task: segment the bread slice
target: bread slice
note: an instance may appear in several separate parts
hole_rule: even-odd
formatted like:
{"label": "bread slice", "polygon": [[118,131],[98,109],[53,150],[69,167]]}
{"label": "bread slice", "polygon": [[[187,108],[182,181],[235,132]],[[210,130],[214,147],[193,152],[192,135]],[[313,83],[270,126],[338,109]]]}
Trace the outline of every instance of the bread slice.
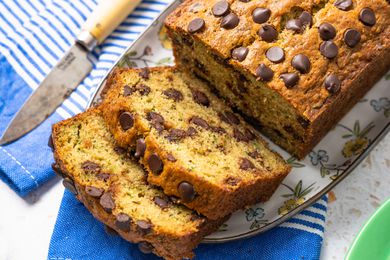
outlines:
{"label": "bread slice", "polygon": [[54,154],[56,162],[54,169],[64,176],[63,184],[74,193],[77,197],[96,218],[115,230],[127,241],[138,243],[142,252],[152,252],[166,259],[176,259],[189,258],[193,256],[192,250],[199,244],[204,237],[218,228],[227,219],[222,219],[211,221],[180,205],[175,204],[158,189],[146,183],[145,172],[137,163],[130,159],[124,150],[116,146],[113,138],[107,129],[99,109],[90,110],[75,117],[59,123],[53,126],[53,134]]}
{"label": "bread slice", "polygon": [[132,149],[148,171],[148,181],[163,188],[165,194],[178,197],[182,203],[211,219],[218,219],[246,206],[262,201],[268,200],[278,186],[291,169],[279,155],[271,151],[255,130],[236,114],[221,100],[211,93],[206,85],[197,79],[172,67],[161,67],[148,69],[119,69],[113,72],[107,82],[105,99],[102,105],[104,118],[120,147]]}

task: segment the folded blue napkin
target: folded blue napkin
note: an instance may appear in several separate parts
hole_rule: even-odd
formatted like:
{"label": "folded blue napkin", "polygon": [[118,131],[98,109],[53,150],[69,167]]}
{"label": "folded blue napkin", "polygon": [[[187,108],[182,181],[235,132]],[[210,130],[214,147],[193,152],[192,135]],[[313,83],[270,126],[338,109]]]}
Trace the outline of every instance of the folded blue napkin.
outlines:
{"label": "folded blue napkin", "polygon": [[[9,122],[25,101],[71,44],[83,22],[97,4],[97,0],[16,0],[12,1],[0,0],[0,135],[4,131]],[[0,147],[0,178],[22,196],[37,188],[54,175],[51,169],[52,155],[47,143],[53,123],[83,111],[94,88],[123,51],[153,20],[172,0],[144,0],[131,16],[99,47],[95,49],[91,56],[94,63],[94,69],[71,96],[41,125],[23,138],[11,144]],[[199,259],[319,259],[326,212],[327,199],[325,197],[314,205],[283,224],[261,235],[239,241],[216,245],[200,245],[196,252]],[[116,236],[106,234],[102,224],[95,220],[92,216],[69,192],[65,192],[60,209],[50,245],[48,259],[155,259],[155,256],[141,254],[135,245],[128,243]]]}

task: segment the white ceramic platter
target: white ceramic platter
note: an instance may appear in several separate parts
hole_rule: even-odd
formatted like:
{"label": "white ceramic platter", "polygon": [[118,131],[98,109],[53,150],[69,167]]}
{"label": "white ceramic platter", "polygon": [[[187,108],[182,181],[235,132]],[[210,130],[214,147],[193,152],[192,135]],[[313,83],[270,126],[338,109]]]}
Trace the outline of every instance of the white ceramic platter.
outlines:
{"label": "white ceramic platter", "polygon": [[[325,137],[304,160],[299,161],[292,157],[271,142],[271,147],[278,152],[292,165],[293,169],[268,202],[254,205],[244,210],[236,212],[218,231],[205,238],[204,243],[219,243],[248,237],[265,231],[283,222],[315,202],[343,179],[361,162],[370,151],[390,129],[390,74],[388,73]],[[170,43],[162,26],[165,17],[178,5],[180,1],[175,1],[167,8],[137,40],[133,42],[113,67],[147,67],[167,65],[172,65],[174,60],[172,54]],[[107,75],[98,88],[89,106],[99,103],[100,93],[105,84]]]}

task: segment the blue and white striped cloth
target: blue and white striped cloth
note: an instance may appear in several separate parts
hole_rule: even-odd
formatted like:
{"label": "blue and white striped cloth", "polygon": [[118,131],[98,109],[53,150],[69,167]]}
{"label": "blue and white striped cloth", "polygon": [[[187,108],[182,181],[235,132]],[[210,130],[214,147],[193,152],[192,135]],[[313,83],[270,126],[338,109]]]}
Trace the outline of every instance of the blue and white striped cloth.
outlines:
{"label": "blue and white striped cloth", "polygon": [[[97,0],[0,0],[0,134],[4,131],[7,125],[26,99],[39,84],[72,43],[85,19],[97,4]],[[0,178],[7,183],[22,196],[37,188],[54,175],[51,169],[52,158],[51,151],[46,145],[52,123],[71,116],[83,111],[94,89],[108,70],[131,42],[146,28],[172,0],[144,0],[141,4],[117,29],[102,45],[95,49],[91,55],[94,63],[94,69],[71,96],[58,108],[54,114],[35,130],[16,142],[5,146],[0,146]],[[266,233],[246,240],[217,245],[202,245],[195,251],[200,259],[319,259],[326,214],[327,201],[325,197],[312,206],[288,221]],[[105,234],[102,227],[71,194],[65,192],[52,238],[48,258],[55,259],[145,259],[136,248],[119,238]],[[153,259],[152,255],[146,259]]]}

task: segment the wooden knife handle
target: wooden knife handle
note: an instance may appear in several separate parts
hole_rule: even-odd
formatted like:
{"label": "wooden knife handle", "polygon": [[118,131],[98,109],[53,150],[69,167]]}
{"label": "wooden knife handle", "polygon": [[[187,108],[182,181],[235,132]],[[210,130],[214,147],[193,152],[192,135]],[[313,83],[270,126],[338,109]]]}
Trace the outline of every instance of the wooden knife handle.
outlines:
{"label": "wooden knife handle", "polygon": [[102,43],[115,29],[136,7],[142,0],[101,0],[96,8],[87,20],[82,28],[82,30],[90,33],[96,40],[98,44]]}

